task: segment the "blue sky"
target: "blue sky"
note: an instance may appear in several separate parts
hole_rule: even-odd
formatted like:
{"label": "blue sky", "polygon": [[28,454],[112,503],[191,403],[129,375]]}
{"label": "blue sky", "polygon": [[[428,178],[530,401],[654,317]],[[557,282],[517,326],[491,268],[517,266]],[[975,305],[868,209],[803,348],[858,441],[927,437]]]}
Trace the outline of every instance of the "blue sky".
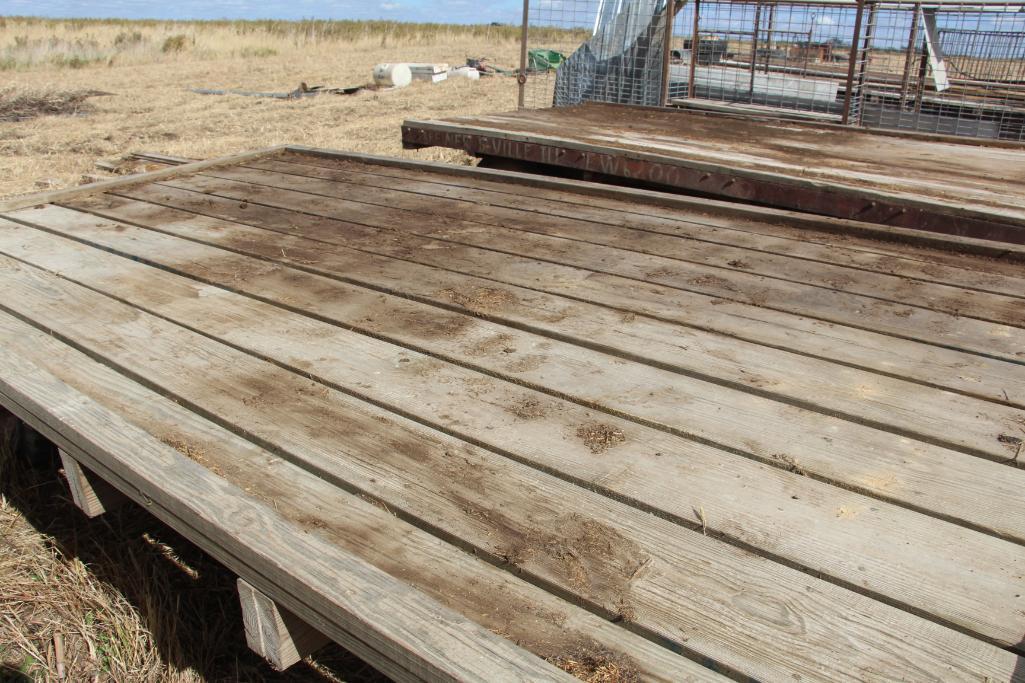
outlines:
{"label": "blue sky", "polygon": [[101,17],[173,19],[246,19],[267,18],[290,19],[390,19],[404,21],[435,21],[449,23],[488,23],[494,21],[516,23],[521,19],[522,0],[271,0],[262,2],[253,0],[175,0],[171,2],[156,0],[0,0],[0,15],[26,15],[56,17]]}

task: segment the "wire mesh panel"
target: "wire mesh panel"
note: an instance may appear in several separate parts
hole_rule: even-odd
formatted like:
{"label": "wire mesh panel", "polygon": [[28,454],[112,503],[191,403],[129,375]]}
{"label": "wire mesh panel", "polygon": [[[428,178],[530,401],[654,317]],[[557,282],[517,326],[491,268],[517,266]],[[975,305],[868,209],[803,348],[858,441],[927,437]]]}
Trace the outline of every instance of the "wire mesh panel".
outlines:
{"label": "wire mesh panel", "polygon": [[713,104],[772,111],[865,126],[1025,141],[1025,12],[1022,5],[981,0],[972,3],[848,0],[773,1],[769,0],[534,0],[530,5],[524,105],[535,108],[595,101],[642,105]]}
{"label": "wire mesh panel", "polygon": [[[531,83],[525,105],[529,107],[566,106],[588,101],[655,106],[663,103],[661,98],[666,12],[667,0],[571,0],[567,2],[548,1],[531,3],[530,18],[531,40],[527,68]],[[554,68],[539,64],[537,55],[546,52],[559,52],[559,65]]]}
{"label": "wire mesh panel", "polygon": [[855,35],[860,8],[852,6],[717,1],[687,3],[679,13],[675,34],[680,35],[669,95],[674,98],[691,98],[778,108],[841,117],[844,108],[845,84],[848,75],[852,40]]}
{"label": "wire mesh panel", "polygon": [[951,4],[935,5],[907,2],[884,4],[880,6],[858,122],[866,126],[1025,141],[1025,15],[1020,4],[958,5]]}

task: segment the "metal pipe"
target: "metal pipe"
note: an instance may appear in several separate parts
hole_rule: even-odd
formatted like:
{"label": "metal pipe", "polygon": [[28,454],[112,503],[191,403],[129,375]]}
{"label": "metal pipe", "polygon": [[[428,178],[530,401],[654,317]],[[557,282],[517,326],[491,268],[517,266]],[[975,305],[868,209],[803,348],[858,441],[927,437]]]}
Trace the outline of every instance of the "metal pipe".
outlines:
{"label": "metal pipe", "polygon": [[666,21],[663,52],[662,72],[660,102],[661,106],[668,106],[670,97],[671,58],[673,31],[673,27],[675,16],[675,0],[667,0],[666,5]]}
{"label": "metal pipe", "polygon": [[750,66],[751,71],[749,85],[749,101],[753,101],[753,92],[755,77],[757,66],[757,57],[759,38],[759,31],[761,15],[761,2],[755,3],[754,28],[752,42],[752,52]]}
{"label": "metal pipe", "polygon": [[696,67],[698,56],[700,39],[699,36],[700,0],[693,0],[693,22],[691,44],[691,58],[689,70],[687,95],[688,99],[696,97],[694,91],[695,85]]}
{"label": "metal pipe", "polygon": [[776,4],[774,3],[769,6],[768,28],[767,35],[767,47],[765,63],[765,73],[768,74],[770,70],[770,63],[774,49],[774,43],[773,39],[774,31],[774,24]]}
{"label": "metal pipe", "polygon": [[900,108],[902,112],[906,106],[912,64],[915,54],[914,48],[917,41],[917,36],[919,19],[921,12],[921,3],[916,3],[914,7],[912,23],[910,29],[908,42],[905,55],[905,61],[901,84],[900,103]]}
{"label": "metal pipe", "polygon": [[871,3],[859,68],[858,83],[858,96],[861,101],[858,108],[855,123],[860,124],[864,108],[863,104],[864,100],[864,87],[866,79],[867,68],[870,57],[872,44],[877,16],[877,3]]}
{"label": "metal pipe", "polygon": [[527,79],[528,39],[529,7],[529,0],[524,0],[523,7],[521,38],[520,63],[520,73],[518,77],[518,109],[525,109],[525,90]]}
{"label": "metal pipe", "polygon": [[858,2],[853,33],[854,39],[852,42],[849,58],[848,71],[846,81],[846,89],[841,120],[841,125],[847,125],[849,121],[853,94],[853,84],[855,72],[857,55],[859,51],[858,38],[861,34],[861,28],[863,19],[865,2],[864,0],[859,0]]}

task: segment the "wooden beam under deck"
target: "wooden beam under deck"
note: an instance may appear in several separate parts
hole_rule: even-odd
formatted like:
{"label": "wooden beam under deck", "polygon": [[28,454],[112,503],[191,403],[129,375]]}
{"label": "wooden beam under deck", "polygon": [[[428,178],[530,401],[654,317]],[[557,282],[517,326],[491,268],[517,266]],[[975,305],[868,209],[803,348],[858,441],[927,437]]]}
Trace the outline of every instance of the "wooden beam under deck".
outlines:
{"label": "wooden beam under deck", "polygon": [[[858,224],[841,240],[836,221],[577,183],[290,148],[166,172],[17,205],[0,216],[1,403],[38,426],[87,468],[162,516],[234,569],[265,597],[398,679],[552,679],[567,662],[594,656],[644,680],[716,680],[722,675],[771,681],[856,679],[879,674],[907,678],[1023,680],[1025,522],[1019,497],[1025,485],[1025,267],[1013,248]],[[413,595],[402,614],[328,603],[300,557],[270,572],[249,534],[263,528],[279,529],[369,568]],[[250,526],[232,526],[174,498],[187,476],[206,481],[212,498],[246,507]],[[433,635],[459,641],[439,647],[414,627],[440,608],[457,627]],[[144,442],[145,463],[119,446]]]}

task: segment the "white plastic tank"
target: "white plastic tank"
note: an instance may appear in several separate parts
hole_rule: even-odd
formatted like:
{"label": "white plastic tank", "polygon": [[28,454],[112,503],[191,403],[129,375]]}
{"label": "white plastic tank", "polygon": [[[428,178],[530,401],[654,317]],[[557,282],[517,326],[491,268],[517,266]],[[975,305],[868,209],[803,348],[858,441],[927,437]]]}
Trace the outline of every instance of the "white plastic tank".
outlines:
{"label": "white plastic tank", "polygon": [[466,66],[451,69],[448,73],[450,78],[465,78],[471,80],[480,80],[480,73],[477,69]]}
{"label": "white plastic tank", "polygon": [[408,65],[404,63],[383,63],[375,66],[373,70],[373,78],[375,83],[379,86],[387,87],[391,86],[398,87],[405,87],[411,84],[412,78],[412,74]]}

